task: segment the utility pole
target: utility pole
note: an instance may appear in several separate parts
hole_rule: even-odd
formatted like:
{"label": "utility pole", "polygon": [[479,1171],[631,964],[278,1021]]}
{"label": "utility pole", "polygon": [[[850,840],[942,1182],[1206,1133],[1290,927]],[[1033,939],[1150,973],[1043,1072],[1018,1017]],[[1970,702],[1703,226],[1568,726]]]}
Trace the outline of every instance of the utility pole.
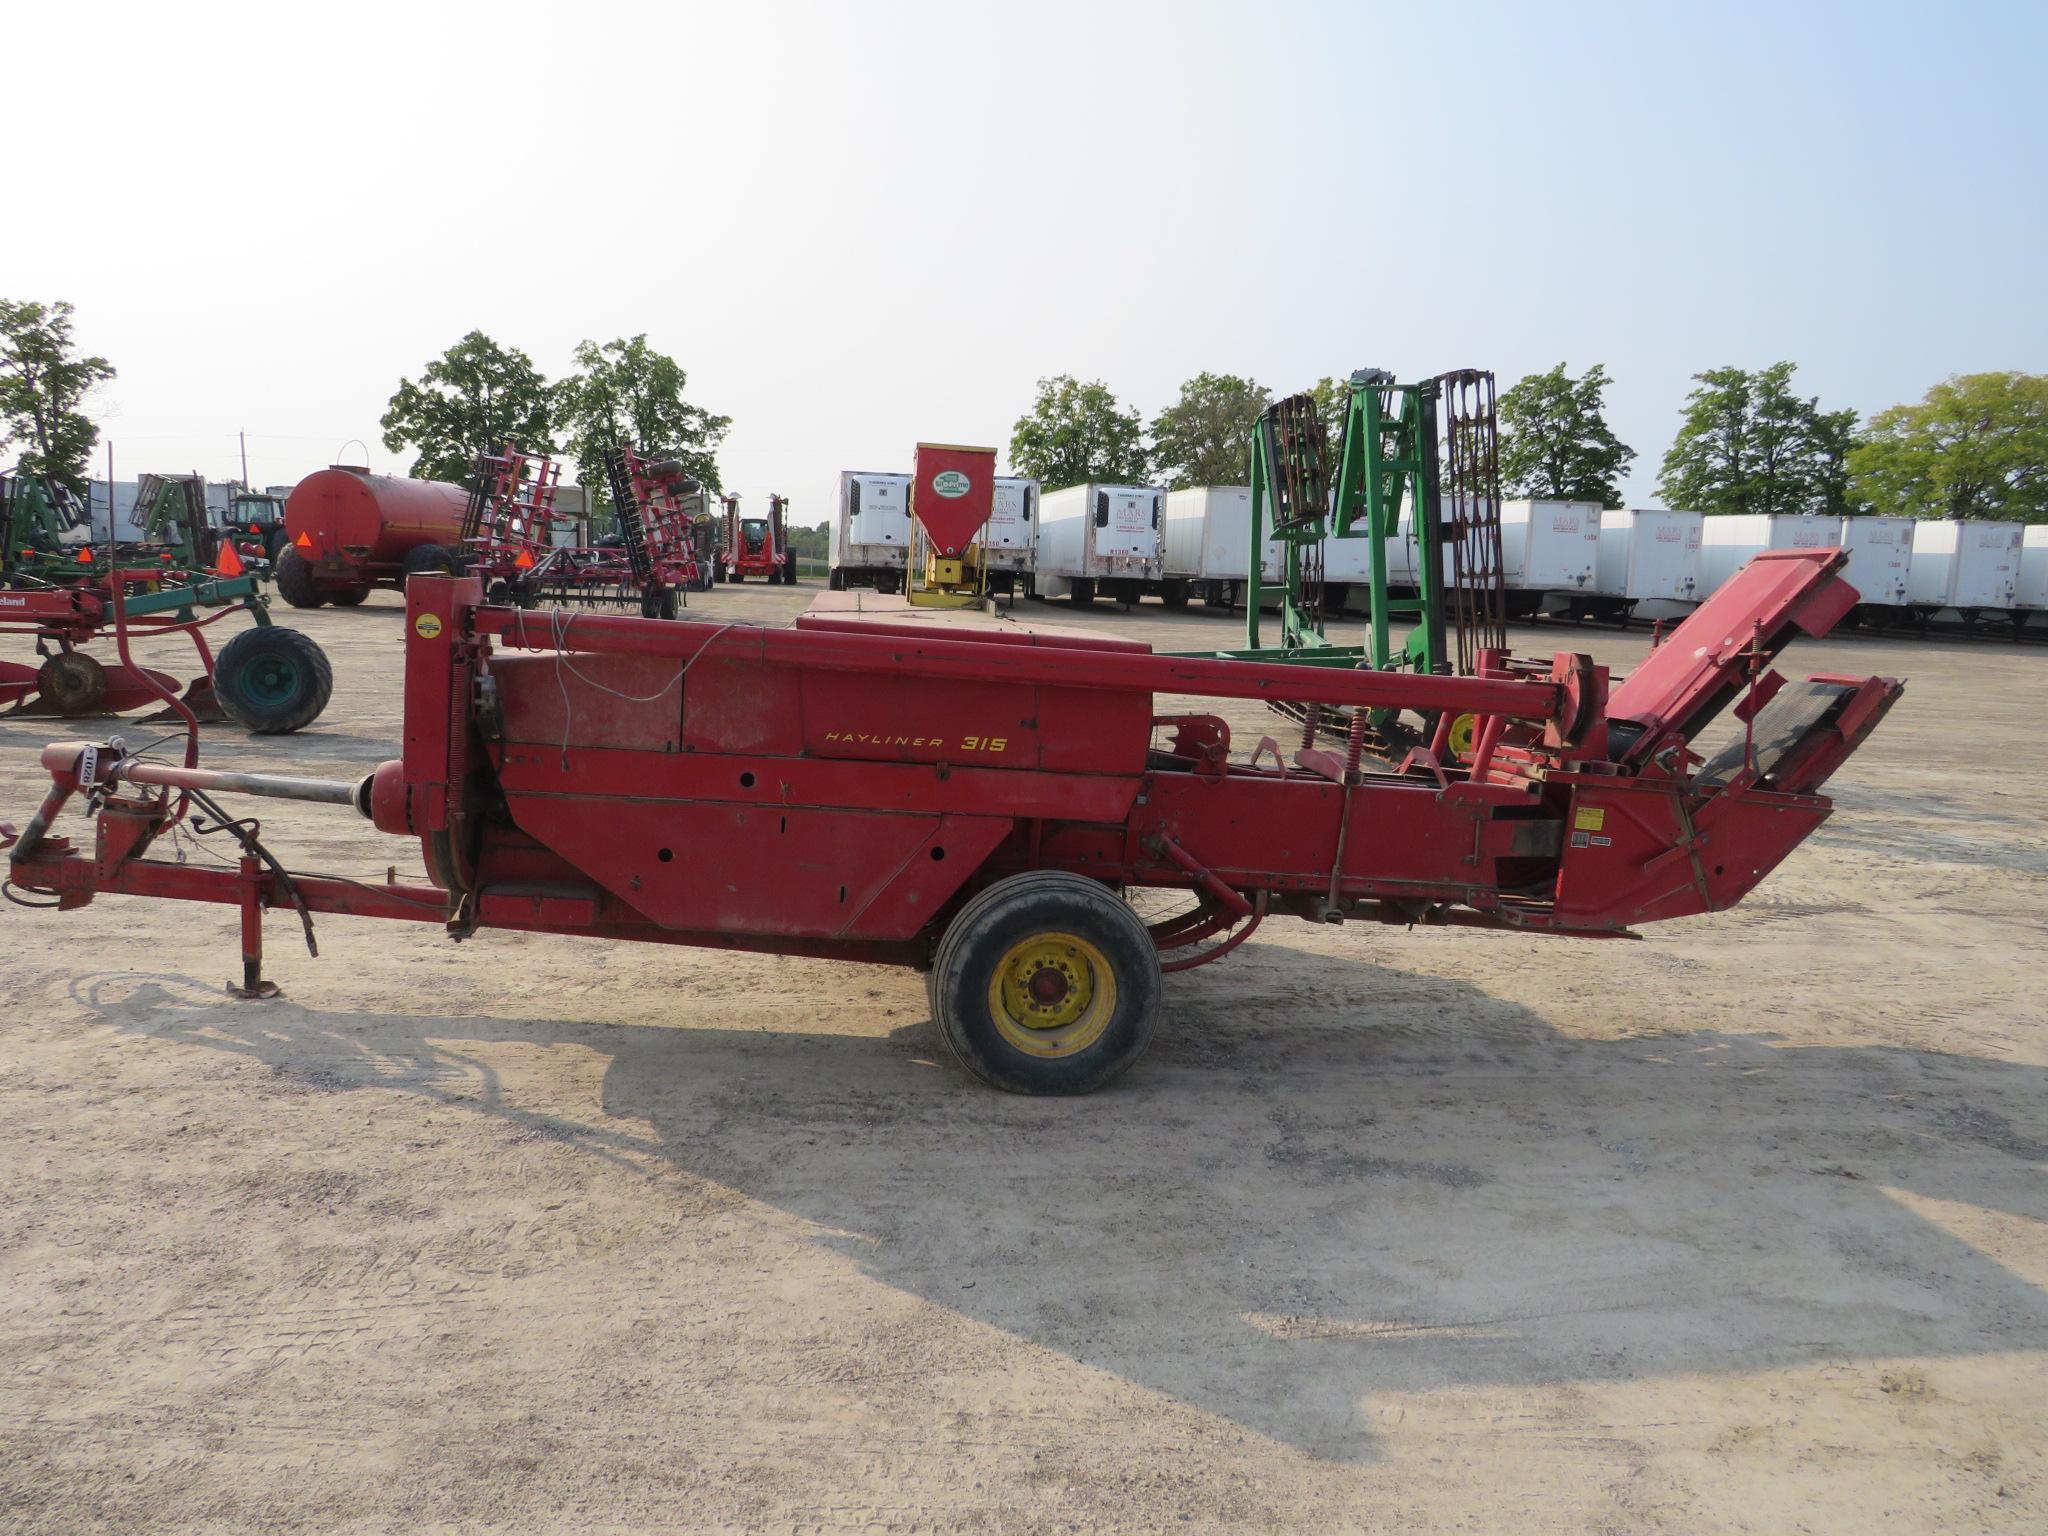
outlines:
{"label": "utility pole", "polygon": [[253,489],[250,482],[247,462],[246,445],[246,431],[238,431],[238,439],[240,443],[241,466],[242,472],[242,486],[245,493]]}

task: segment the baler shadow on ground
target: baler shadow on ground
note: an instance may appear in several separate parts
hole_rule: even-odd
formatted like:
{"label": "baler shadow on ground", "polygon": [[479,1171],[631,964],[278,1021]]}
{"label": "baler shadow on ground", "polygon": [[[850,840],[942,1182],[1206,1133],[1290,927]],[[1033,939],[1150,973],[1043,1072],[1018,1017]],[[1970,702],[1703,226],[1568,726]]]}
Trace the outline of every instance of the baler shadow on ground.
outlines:
{"label": "baler shadow on ground", "polygon": [[[666,1165],[798,1217],[806,1240],[844,1252],[868,1277],[1321,1458],[1375,1456],[1368,1406],[1377,1394],[2048,1348],[2048,1296],[1926,1215],[1943,1204],[2048,1221],[2042,1069],[1926,1050],[1780,1047],[1769,1036],[1702,1031],[1581,1040],[1467,985],[1252,944],[1229,990],[1175,983],[1158,1047],[1119,1089],[1082,1101],[1017,1099],[982,1090],[949,1065],[929,1023],[878,1035],[590,1025],[489,1017],[415,1017],[234,1004],[188,978],[105,972],[76,982],[73,995],[121,1030],[259,1061],[305,1091],[422,1094],[640,1172],[649,1139],[602,1120],[642,1122]],[[494,1046],[576,1044],[606,1059],[590,1120],[524,1109],[488,1067]],[[1366,1014],[1303,999],[1381,998]]]}

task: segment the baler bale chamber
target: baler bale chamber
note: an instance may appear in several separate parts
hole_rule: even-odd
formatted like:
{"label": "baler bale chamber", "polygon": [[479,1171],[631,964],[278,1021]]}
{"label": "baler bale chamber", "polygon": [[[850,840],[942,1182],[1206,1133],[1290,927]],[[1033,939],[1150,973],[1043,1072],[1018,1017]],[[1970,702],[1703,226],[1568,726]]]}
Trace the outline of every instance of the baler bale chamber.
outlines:
{"label": "baler bale chamber", "polygon": [[[51,746],[43,806],[10,845],[14,889],[75,907],[104,892],[231,903],[242,911],[244,993],[262,994],[262,917],[272,908],[443,923],[458,939],[496,928],[907,964],[926,972],[933,1018],[956,1058],[981,1080],[1005,1090],[1065,1093],[1099,1088],[1138,1059],[1159,1023],[1164,974],[1220,958],[1274,915],[1612,937],[1642,923],[1735,904],[1831,812],[1819,789],[1896,701],[1902,684],[1885,678],[1784,680],[1770,661],[1796,634],[1823,634],[1856,602],[1833,551],[1761,556],[1620,684],[1579,654],[1520,664],[1494,652],[1471,678],[1154,654],[1137,642],[978,624],[814,612],[790,628],[534,613],[483,603],[476,578],[418,577],[409,584],[403,753],[356,785],[288,781],[134,761],[115,744]],[[192,794],[270,793],[352,804],[385,832],[417,840],[426,881],[378,883],[293,874],[249,833],[236,871],[191,867],[145,856]],[[1158,694],[1413,713],[1424,741],[1455,714],[1476,717],[1477,747],[1465,760],[1417,747],[1395,768],[1369,764],[1354,740],[1283,756],[1270,740],[1233,754],[1227,722],[1206,711],[1157,713]],[[59,838],[61,812],[81,792],[98,824],[89,852]],[[1178,892],[1182,910],[1148,923],[1126,897],[1146,887]]]}

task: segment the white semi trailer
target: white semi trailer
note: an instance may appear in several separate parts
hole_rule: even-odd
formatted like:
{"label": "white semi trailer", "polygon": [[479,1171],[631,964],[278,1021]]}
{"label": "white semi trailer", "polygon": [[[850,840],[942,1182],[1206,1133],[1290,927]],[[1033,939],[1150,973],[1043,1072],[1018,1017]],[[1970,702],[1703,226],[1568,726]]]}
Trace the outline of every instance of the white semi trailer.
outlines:
{"label": "white semi trailer", "polygon": [[[1250,568],[1251,514],[1249,486],[1212,486],[1177,490],[1167,494],[1162,532],[1163,590],[1169,606],[1190,596],[1199,598],[1208,606],[1228,611],[1243,601]],[[1268,539],[1267,568],[1277,543]]]}
{"label": "white semi trailer", "polygon": [[1159,488],[1085,484],[1045,493],[1039,501],[1033,580],[1034,594],[1041,599],[1065,598],[1077,605],[1087,605],[1101,591],[1128,605],[1159,585],[1163,576],[1162,528],[1166,493]]}
{"label": "white semi trailer", "polygon": [[1625,621],[1639,603],[1696,603],[1708,595],[1702,581],[1703,513],[1656,509],[1603,509],[1600,513],[1595,571],[1587,611]]}
{"label": "white semi trailer", "polygon": [[1703,591],[1710,593],[1720,587],[1757,554],[1766,550],[1822,548],[1835,548],[1840,536],[1840,520],[1832,516],[1797,514],[1736,514],[1707,516],[1704,522],[1702,554]]}
{"label": "white semi trailer", "polygon": [[1028,478],[998,477],[994,480],[991,516],[978,541],[984,552],[990,591],[1014,596],[1030,589],[1034,568],[1035,534],[1041,494],[1039,482]]}
{"label": "white semi trailer", "polygon": [[1856,616],[1860,622],[1879,622],[1904,611],[1908,604],[1916,524],[1912,519],[1899,517],[1844,517],[1841,522],[1837,543],[1849,557],[1843,575],[1860,596]]}
{"label": "white semi trailer", "polygon": [[1975,624],[1981,617],[2009,615],[2018,605],[2024,526],[2010,521],[1920,520],[1915,528],[1908,601],[1924,617],[1944,609],[1954,609],[1966,624]]}
{"label": "white semi trailer", "polygon": [[1577,599],[1591,591],[1598,559],[1602,508],[1594,501],[1509,500],[1500,505],[1503,575],[1509,616],[1524,619],[1536,614],[1553,593]]}
{"label": "white semi trailer", "polygon": [[2023,530],[2019,586],[2015,607],[2015,626],[2022,626],[2033,620],[2034,616],[2048,610],[2048,524],[2026,525]]}
{"label": "white semi trailer", "polygon": [[905,474],[843,471],[840,476],[838,502],[828,541],[828,586],[833,590],[868,586],[882,592],[902,591],[910,541],[909,491],[912,477]]}

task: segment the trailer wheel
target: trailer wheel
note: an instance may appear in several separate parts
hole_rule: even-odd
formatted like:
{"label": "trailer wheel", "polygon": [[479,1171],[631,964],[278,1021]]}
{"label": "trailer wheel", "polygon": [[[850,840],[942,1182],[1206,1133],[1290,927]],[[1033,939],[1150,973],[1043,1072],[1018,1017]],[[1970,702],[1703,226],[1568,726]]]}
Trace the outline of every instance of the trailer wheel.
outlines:
{"label": "trailer wheel", "polygon": [[370,588],[361,587],[330,591],[324,594],[324,600],[338,607],[356,607],[362,605],[369,596]]}
{"label": "trailer wheel", "polygon": [[296,630],[273,625],[249,629],[233,637],[219,652],[214,669],[215,694],[226,713],[253,734],[282,734],[300,730],[318,718],[332,695],[332,671],[327,656],[311,638]]}
{"label": "trailer wheel", "polygon": [[832,591],[843,591],[845,587],[845,574],[843,570],[835,567],[829,570],[827,581],[828,589]]}
{"label": "trailer wheel", "polygon": [[452,552],[438,544],[421,544],[408,551],[402,561],[403,576],[407,578],[414,574],[456,574],[458,561]]}
{"label": "trailer wheel", "polygon": [[294,547],[287,546],[278,557],[275,567],[274,583],[278,593],[291,606],[303,609],[318,608],[326,599],[315,583],[311,566]]}
{"label": "trailer wheel", "polygon": [[60,716],[71,717],[89,714],[99,706],[105,697],[107,682],[105,670],[95,658],[76,651],[61,651],[42,662],[36,674],[37,689],[41,699]]}
{"label": "trailer wheel", "polygon": [[937,947],[928,986],[935,1020],[951,1051],[974,1077],[1002,1091],[1042,1095],[1087,1093],[1099,1089],[1130,1067],[1150,1044],[1158,1023],[1163,987],[1158,955],[1142,920],[1119,896],[1098,882],[1063,872],[1032,872],[999,881],[970,900],[948,926]]}
{"label": "trailer wheel", "polygon": [[1076,577],[1070,582],[1069,601],[1074,607],[1085,607],[1093,603],[1096,592],[1096,584],[1093,578]]}
{"label": "trailer wheel", "polygon": [[1161,592],[1162,603],[1169,609],[1185,609],[1189,602],[1189,585],[1185,580],[1169,579],[1162,583]]}

